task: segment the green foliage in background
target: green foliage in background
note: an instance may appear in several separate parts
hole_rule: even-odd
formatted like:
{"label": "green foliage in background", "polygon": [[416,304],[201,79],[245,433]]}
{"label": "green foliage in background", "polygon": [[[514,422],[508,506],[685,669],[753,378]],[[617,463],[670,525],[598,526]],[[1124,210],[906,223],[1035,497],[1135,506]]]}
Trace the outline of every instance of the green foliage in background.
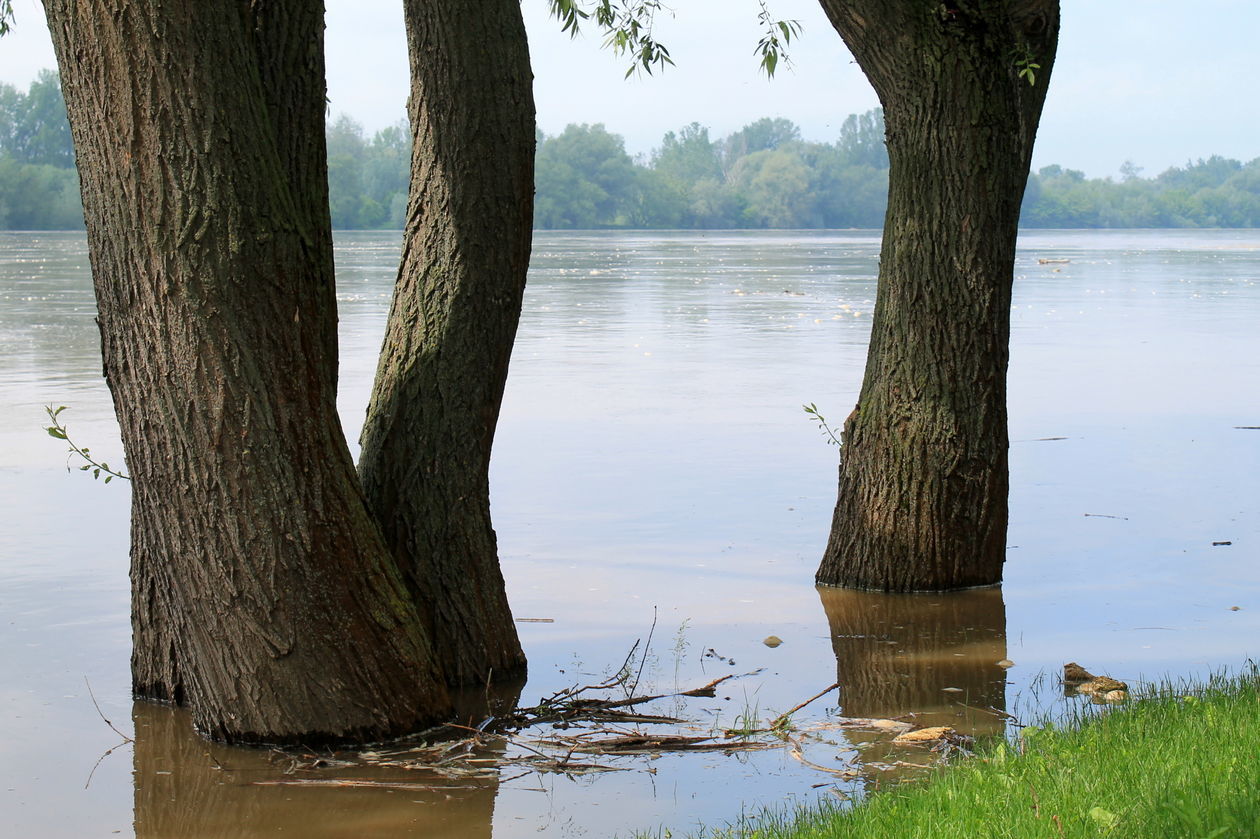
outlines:
{"label": "green foliage in background", "polygon": [[601,125],[572,125],[555,137],[540,136],[537,156],[535,226],[541,229],[674,228],[678,229],[880,227],[886,206],[887,164],[881,115],[876,111],[846,119],[836,144],[804,142],[796,125],[787,119],[761,119],[722,139],[712,139],[707,128],[695,122],[667,134],[648,160],[631,160],[622,140]]}
{"label": "green foliage in background", "polygon": [[50,70],[43,70],[24,93],[9,84],[0,84],[0,229],[75,229],[83,226],[77,174],[74,168],[74,155],[64,103],[57,74]]}
{"label": "green foliage in background", "polygon": [[332,221],[334,229],[402,229],[405,223],[410,167],[410,130],[405,120],[375,133],[370,139],[366,137],[361,125],[343,114],[327,127],[328,172]]}
{"label": "green foliage in background", "polygon": [[[806,142],[794,122],[781,118],[762,118],[723,138],[712,138],[708,128],[696,122],[667,133],[649,157],[636,159],[626,152],[623,138],[601,125],[570,125],[557,135],[537,134],[535,226],[540,229],[880,228],[885,214],[888,168],[881,111],[848,116],[832,142]],[[1213,155],[1146,179],[1133,164],[1122,165],[1120,178],[1086,178],[1082,172],[1050,165],[1030,175],[1024,199],[1022,225],[1043,228],[1260,227],[1260,158],[1246,163]],[[26,92],[0,83],[0,230],[81,229],[83,222],[72,146],[57,74],[43,70]],[[400,229],[405,225],[410,164],[410,134],[405,120],[368,136],[356,121],[341,115],[327,126],[331,215],[336,229]]]}
{"label": "green foliage in background", "polygon": [[1202,227],[1247,228],[1260,226],[1260,157],[1245,164],[1215,155],[1180,167],[1174,167],[1151,179],[1140,178],[1138,168],[1128,163],[1121,167],[1122,179],[1087,179],[1082,172],[1053,165],[1031,174],[1025,196],[1021,222],[1025,227],[1052,228],[1129,228]]}

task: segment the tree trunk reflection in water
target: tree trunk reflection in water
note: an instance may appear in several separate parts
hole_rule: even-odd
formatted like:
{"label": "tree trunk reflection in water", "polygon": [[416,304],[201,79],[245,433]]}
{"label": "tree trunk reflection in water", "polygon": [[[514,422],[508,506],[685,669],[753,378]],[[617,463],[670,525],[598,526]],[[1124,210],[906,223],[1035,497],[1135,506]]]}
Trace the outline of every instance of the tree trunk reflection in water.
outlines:
{"label": "tree trunk reflection in water", "polygon": [[[134,760],[134,826],[136,839],[242,839],[276,833],[298,833],[307,839],[385,835],[412,835],[446,839],[490,839],[499,778],[446,780],[425,771],[391,767],[354,767],[290,772],[291,760],[274,751],[206,742],[195,733],[185,710],[139,701],[132,706],[135,729]],[[382,784],[379,788],[292,783],[306,780],[330,781],[351,780]],[[388,789],[386,784],[431,785],[432,789],[406,788]],[[488,754],[500,753],[502,747],[488,740]]]}
{"label": "tree trunk reflection in water", "polygon": [[843,716],[885,718],[914,713],[913,722],[921,726],[948,725],[965,734],[979,736],[1000,734],[1005,726],[998,715],[975,709],[994,708],[1005,712],[1005,670],[998,663],[1006,658],[1005,609],[1000,587],[936,594],[894,594],[819,587],[819,593],[829,624],[840,687],[839,702]]}

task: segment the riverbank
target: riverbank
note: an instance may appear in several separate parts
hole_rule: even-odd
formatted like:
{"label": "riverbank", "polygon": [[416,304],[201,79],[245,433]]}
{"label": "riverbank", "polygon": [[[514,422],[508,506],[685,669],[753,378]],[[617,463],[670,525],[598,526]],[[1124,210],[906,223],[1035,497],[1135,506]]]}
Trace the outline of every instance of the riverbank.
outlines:
{"label": "riverbank", "polygon": [[870,839],[1010,837],[1181,839],[1188,837],[1227,839],[1260,836],[1260,764],[1260,672],[1253,668],[1243,675],[1198,686],[1164,685],[1144,697],[1099,713],[1082,712],[1073,725],[1062,727],[1027,727],[1015,745],[1002,741],[922,782],[880,792],[849,810],[830,807],[788,815],[767,816],[705,834],[715,839]]}

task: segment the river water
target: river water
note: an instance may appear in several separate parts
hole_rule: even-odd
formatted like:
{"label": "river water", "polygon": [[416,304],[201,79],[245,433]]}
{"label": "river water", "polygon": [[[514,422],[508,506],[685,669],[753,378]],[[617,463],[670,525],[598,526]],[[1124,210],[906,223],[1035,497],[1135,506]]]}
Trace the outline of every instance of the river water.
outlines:
{"label": "river water", "polygon": [[[532,671],[520,701],[603,678],[652,633],[642,686],[665,693],[734,672],[715,698],[666,702],[704,732],[777,715],[838,680],[843,686],[793,717],[804,728],[835,717],[908,714],[982,735],[1003,730],[988,706],[1021,714],[1067,711],[1054,676],[1066,660],[1132,682],[1206,675],[1256,657],[1260,625],[1258,478],[1260,458],[1260,231],[1042,231],[1022,237],[1012,315],[1010,544],[1003,588],[948,596],[894,597],[815,589],[812,580],[834,505],[838,457],[800,407],[810,402],[837,424],[856,403],[873,301],[879,235],[864,232],[539,233],[492,466],[493,509],[505,575]],[[376,771],[355,777],[398,782],[391,788],[284,785],[286,764],[265,752],[223,748],[195,739],[181,713],[129,699],[128,485],[66,471],[64,445],[44,433],[43,405],[61,405],[73,437],[116,465],[122,458],[100,363],[85,245],[80,234],[0,233],[0,636],[0,821],[9,835],[51,837],[474,836],[602,836],[722,824],[759,809],[832,796],[859,797],[929,758],[868,733],[839,732],[806,748],[808,762],[856,771],[851,779],[809,767],[783,748],[751,753],[666,755],[615,761],[624,770],[592,776],[508,772],[490,780],[438,783]],[[343,350],[341,410],[351,440],[362,422],[398,253],[398,234],[341,234],[337,250]],[[121,745],[101,715],[136,742]]]}

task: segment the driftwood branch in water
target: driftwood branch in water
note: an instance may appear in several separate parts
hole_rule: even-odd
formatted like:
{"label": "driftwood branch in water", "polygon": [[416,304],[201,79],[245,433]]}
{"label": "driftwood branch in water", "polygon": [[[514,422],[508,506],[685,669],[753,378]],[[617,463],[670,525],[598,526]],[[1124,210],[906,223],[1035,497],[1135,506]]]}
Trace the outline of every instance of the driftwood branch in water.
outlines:
{"label": "driftwood branch in water", "polygon": [[[616,761],[636,756],[691,752],[730,753],[786,748],[800,764],[839,778],[852,779],[859,774],[851,764],[831,767],[806,758],[806,741],[834,747],[822,732],[858,728],[895,735],[914,727],[901,719],[826,717],[803,726],[793,724],[790,717],[840,687],[836,682],[768,721],[767,728],[722,732],[676,716],[647,713],[637,708],[658,700],[685,697],[716,697],[716,688],[730,679],[759,672],[723,675],[699,687],[671,693],[633,695],[633,657],[641,643],[636,642],[615,676],[600,683],[566,688],[541,699],[538,705],[488,719],[474,727],[453,723],[430,732],[428,742],[401,741],[358,752],[320,755],[277,751],[289,764],[283,779],[261,780],[255,783],[418,790],[448,790],[450,783],[470,783],[501,776],[506,768],[518,773],[553,773],[575,776],[614,771],[656,771],[642,762],[617,765],[596,760]],[[430,781],[405,782],[357,778],[295,777],[295,773],[330,772],[357,767],[395,768],[426,773]],[[546,735],[525,739],[523,731],[548,725]],[[591,695],[595,690],[622,693],[621,698],[603,698]]]}
{"label": "driftwood branch in water", "polygon": [[840,688],[840,683],[836,682],[827,688],[776,717],[772,722],[770,726],[772,730],[781,728],[792,715],[816,700],[836,689]]}
{"label": "driftwood branch in water", "polygon": [[[587,686],[568,693],[561,692],[550,697],[537,706],[517,710],[508,720],[510,727],[521,728],[548,722],[584,720],[593,721],[635,721],[623,716],[599,716],[619,709],[643,704],[665,698],[686,697],[711,697],[716,695],[716,685],[735,677],[734,673],[713,680],[701,687],[682,692],[627,697],[622,699],[576,698],[587,689],[607,689],[619,683],[613,682],[598,686]],[[643,722],[681,722],[672,718],[645,719],[637,720]],[[651,715],[637,715],[646,717]]]}

